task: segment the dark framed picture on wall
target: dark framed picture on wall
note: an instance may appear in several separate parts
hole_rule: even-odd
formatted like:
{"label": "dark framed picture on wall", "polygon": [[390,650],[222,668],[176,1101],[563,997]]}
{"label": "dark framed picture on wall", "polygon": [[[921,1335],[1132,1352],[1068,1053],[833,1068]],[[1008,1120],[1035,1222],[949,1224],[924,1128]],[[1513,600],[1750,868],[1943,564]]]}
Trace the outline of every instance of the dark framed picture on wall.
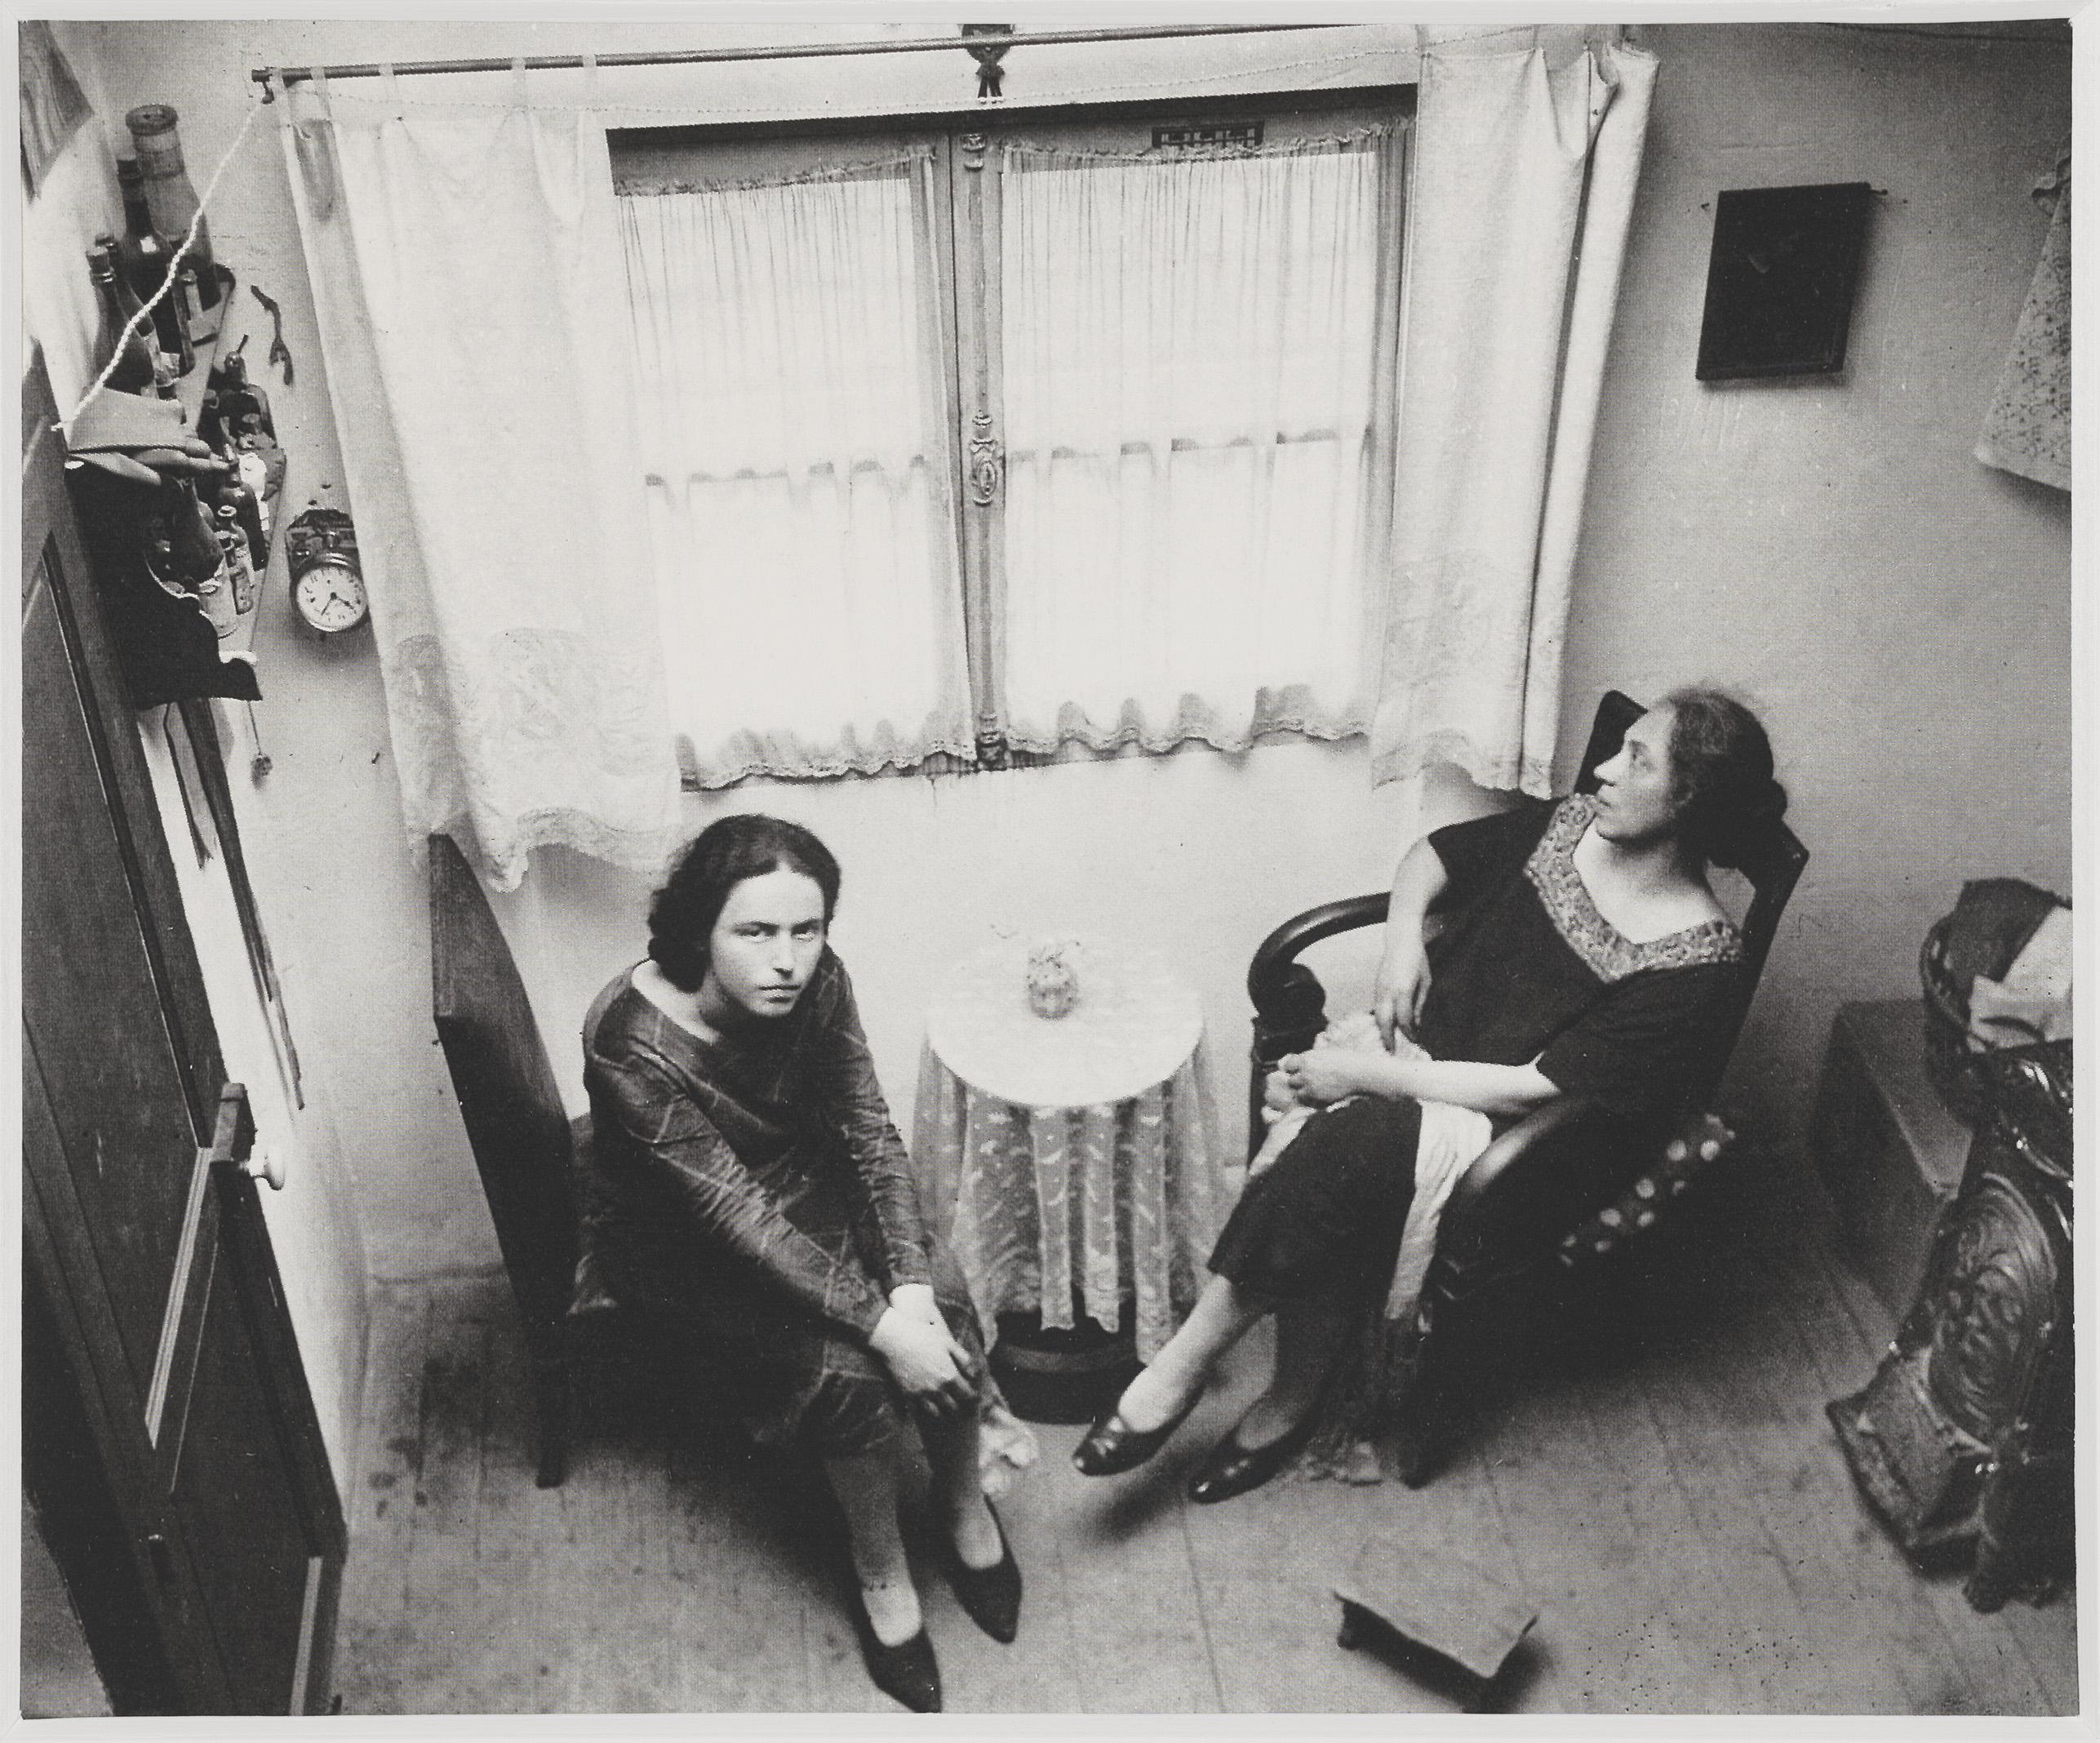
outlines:
{"label": "dark framed picture on wall", "polygon": [[1711,380],[1834,373],[1844,367],[1849,323],[1873,189],[1865,182],[1721,191],[1718,195],[1696,379]]}

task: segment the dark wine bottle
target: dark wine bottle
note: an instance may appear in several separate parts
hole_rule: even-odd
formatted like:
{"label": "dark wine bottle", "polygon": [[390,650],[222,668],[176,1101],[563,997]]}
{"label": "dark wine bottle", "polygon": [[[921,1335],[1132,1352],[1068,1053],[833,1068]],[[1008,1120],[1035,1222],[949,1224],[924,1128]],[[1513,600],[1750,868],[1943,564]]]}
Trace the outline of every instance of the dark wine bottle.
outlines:
{"label": "dark wine bottle", "polygon": [[106,385],[111,390],[149,395],[155,392],[155,350],[149,337],[151,326],[126,334],[127,323],[139,307],[135,297],[126,308],[122,286],[115,260],[113,242],[105,236],[86,256],[100,306],[100,325],[95,344],[95,367],[98,374],[115,357],[118,361]]}
{"label": "dark wine bottle", "polygon": [[163,486],[159,507],[162,536],[168,545],[166,580],[193,594],[216,572],[223,560],[213,518],[204,510],[191,480],[186,476],[168,480]]}
{"label": "dark wine bottle", "polygon": [[[165,284],[175,251],[155,229],[147,203],[141,172],[135,158],[119,158],[117,167],[127,233],[119,243],[119,265],[124,280],[142,303],[150,301]],[[178,291],[172,287],[151,313],[161,349],[176,357],[178,374],[187,374],[195,363],[194,349],[181,314]]]}
{"label": "dark wine bottle", "polygon": [[[201,207],[185,167],[183,149],[177,131],[177,112],[166,104],[151,104],[134,108],[126,114],[153,223],[171,247],[179,247]],[[186,258],[194,262],[197,269],[200,309],[211,309],[220,302],[221,289],[215,265],[207,220],[198,220],[196,237]]]}

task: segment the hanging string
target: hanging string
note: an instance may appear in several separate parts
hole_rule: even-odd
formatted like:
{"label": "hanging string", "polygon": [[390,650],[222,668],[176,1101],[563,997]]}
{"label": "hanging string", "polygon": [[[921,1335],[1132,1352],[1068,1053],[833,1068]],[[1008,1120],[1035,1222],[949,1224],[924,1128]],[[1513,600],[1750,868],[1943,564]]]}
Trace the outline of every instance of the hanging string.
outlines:
{"label": "hanging string", "polygon": [[158,290],[146,301],[119,335],[111,358],[71,411],[55,427],[70,442],[71,428],[81,415],[103,391],[122,359],[125,348],[135,331],[142,331],[150,320],[152,312],[168,296],[175,283],[183,260],[191,251],[222,175],[246,137],[262,108],[260,104],[251,105],[234,140],[222,157],[199,198],[198,210],[169,264],[168,273]]}

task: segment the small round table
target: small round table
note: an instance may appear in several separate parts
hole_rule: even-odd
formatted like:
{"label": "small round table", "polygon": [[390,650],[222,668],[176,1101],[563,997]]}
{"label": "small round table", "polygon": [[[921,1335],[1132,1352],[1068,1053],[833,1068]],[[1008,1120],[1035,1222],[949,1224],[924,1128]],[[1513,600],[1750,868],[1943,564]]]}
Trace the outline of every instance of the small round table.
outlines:
{"label": "small round table", "polygon": [[1197,994],[1156,950],[1096,939],[1074,954],[1081,995],[1068,1015],[1054,1020],[1037,1016],[1028,999],[1024,972],[1032,939],[1003,940],[962,961],[942,985],[929,1012],[915,1118],[914,1163],[991,1336],[1000,1312],[1037,1312],[1044,1327],[1071,1328],[1076,1278],[1086,1316],[1108,1331],[1117,1327],[1125,1295],[1134,1300],[1136,1351],[1148,1359],[1167,1341],[1194,1298],[1225,1202],[1201,1049],[1201,1013]]}

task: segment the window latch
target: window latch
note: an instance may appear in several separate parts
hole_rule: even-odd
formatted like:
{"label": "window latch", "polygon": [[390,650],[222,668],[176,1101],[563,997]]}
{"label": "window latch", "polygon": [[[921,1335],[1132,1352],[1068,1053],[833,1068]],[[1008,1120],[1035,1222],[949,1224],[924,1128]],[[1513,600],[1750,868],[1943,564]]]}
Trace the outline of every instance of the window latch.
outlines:
{"label": "window latch", "polygon": [[973,433],[969,443],[968,473],[973,503],[982,509],[992,506],[997,500],[1002,480],[1004,454],[1002,447],[992,434],[992,421],[989,411],[981,411],[973,416]]}

